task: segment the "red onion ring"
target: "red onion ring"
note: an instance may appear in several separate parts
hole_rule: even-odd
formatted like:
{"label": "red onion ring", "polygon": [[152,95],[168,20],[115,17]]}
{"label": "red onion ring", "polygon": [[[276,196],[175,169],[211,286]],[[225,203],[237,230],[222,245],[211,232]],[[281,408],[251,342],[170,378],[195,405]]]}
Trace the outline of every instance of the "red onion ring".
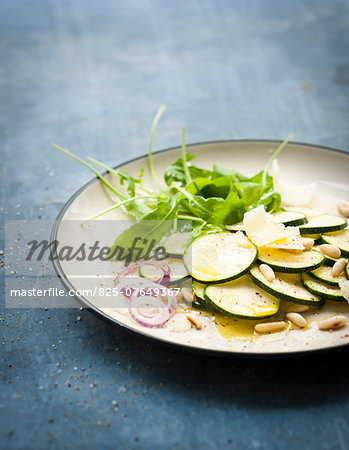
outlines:
{"label": "red onion ring", "polygon": [[132,318],[139,324],[146,327],[153,328],[160,328],[174,315],[175,309],[169,307],[162,301],[157,298],[153,297],[131,297],[131,305],[129,308],[129,313]]}
{"label": "red onion ring", "polygon": [[[161,296],[161,291],[158,287],[168,287],[170,280],[170,269],[168,265],[163,263],[159,263],[152,261],[146,261],[133,264],[118,274],[114,281],[114,285],[119,287],[120,291],[125,297],[130,299],[131,303],[128,310],[131,317],[139,324],[146,327],[155,328],[160,328],[174,315],[177,307],[177,298],[173,295]],[[154,281],[138,276],[131,276],[141,267],[147,265],[154,266],[160,268],[163,272],[163,276]],[[150,295],[142,295],[143,289],[150,289]],[[138,290],[136,293],[135,284]],[[165,302],[165,297],[167,300],[167,305]],[[130,293],[126,292],[129,288]]]}
{"label": "red onion ring", "polygon": [[[149,265],[150,266],[154,266],[159,268],[163,271],[163,275],[152,283],[156,284],[160,284],[161,286],[168,287],[170,282],[170,269],[168,265],[164,263],[160,263],[152,261],[144,261],[133,264],[118,274],[114,281],[114,285],[116,286],[120,284],[121,280],[128,278],[130,281],[134,282],[135,280],[130,279],[129,275],[139,270],[140,267]],[[132,296],[133,292],[132,286],[128,286],[131,290],[131,295],[125,295],[125,288],[123,288],[119,291],[126,297],[129,298]]]}

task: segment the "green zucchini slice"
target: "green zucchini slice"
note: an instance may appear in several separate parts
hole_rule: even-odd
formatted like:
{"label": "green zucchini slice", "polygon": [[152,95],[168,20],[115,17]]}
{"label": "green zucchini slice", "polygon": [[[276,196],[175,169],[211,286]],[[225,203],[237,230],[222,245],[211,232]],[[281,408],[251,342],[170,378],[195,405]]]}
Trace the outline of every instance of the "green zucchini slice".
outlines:
{"label": "green zucchini slice", "polygon": [[326,234],[322,235],[322,241],[325,243],[334,245],[340,249],[341,251],[342,257],[349,257],[349,230],[344,230],[342,231],[330,234]]}
{"label": "green zucchini slice", "polygon": [[237,233],[223,232],[221,233],[207,234],[198,238],[192,242],[185,252],[183,260],[187,270],[193,278],[202,283],[222,283],[239,277],[248,271],[253,264],[257,256],[257,249],[243,233]]}
{"label": "green zucchini slice", "polygon": [[333,268],[327,265],[324,265],[308,273],[314,278],[322,282],[331,286],[339,286],[339,282],[345,281],[347,277],[343,274],[337,277],[334,277],[331,273],[332,269]]}
{"label": "green zucchini slice", "polygon": [[204,292],[206,287],[206,285],[193,280],[192,283],[192,288],[195,296],[195,300],[192,304],[192,306],[196,309],[200,309],[206,311],[212,311],[214,310],[213,306],[210,302],[206,300],[204,296]]}
{"label": "green zucchini slice", "polygon": [[300,212],[286,211],[281,211],[273,214],[273,220],[286,226],[299,226],[307,223],[308,221],[306,215]]}
{"label": "green zucchini slice", "polygon": [[[175,283],[181,282],[188,278],[189,275],[184,265],[182,260],[173,258],[169,258],[165,260],[164,259],[163,263],[168,265],[170,269],[170,284]],[[163,272],[159,267],[145,265],[140,267],[139,272],[140,276],[147,278],[153,281],[162,277],[163,276]]]}
{"label": "green zucchini slice", "polygon": [[198,282],[194,280],[192,282],[192,288],[195,296],[197,300],[201,300],[204,301],[204,291],[206,287],[206,285]]}
{"label": "green zucchini slice", "polygon": [[[333,258],[327,255],[323,254],[324,258],[325,258],[324,263],[324,265],[332,266],[341,258],[335,259],[337,258]],[[322,253],[318,245],[314,245],[313,248],[314,251],[317,251]]]}
{"label": "green zucchini slice", "polygon": [[195,301],[191,303],[191,307],[196,310],[208,312],[213,312],[214,310],[207,304],[202,304],[196,301]]}
{"label": "green zucchini slice", "polygon": [[305,287],[312,293],[325,300],[343,301],[346,302],[345,298],[342,295],[341,288],[334,286],[330,286],[320,281],[315,279],[307,273],[302,274],[302,279]]}
{"label": "green zucchini slice", "polygon": [[275,273],[276,277],[271,283],[266,279],[260,271],[257,265],[252,268],[250,272],[253,282],[263,290],[276,297],[293,303],[310,305],[311,306],[318,306],[322,304],[323,300],[311,293],[304,287],[301,276],[300,274]]}
{"label": "green zucchini slice", "polygon": [[280,250],[261,248],[259,250],[258,257],[259,261],[268,265],[278,272],[287,273],[298,273],[316,269],[322,265],[325,259],[324,255],[321,252],[312,250],[304,252],[300,254],[295,254]]}
{"label": "green zucchini slice", "polygon": [[334,215],[327,214],[323,214],[310,219],[309,219],[308,223],[304,224],[299,227],[300,234],[316,234],[321,233],[319,234],[330,232],[338,231],[343,229],[347,227],[347,222],[344,218]]}
{"label": "green zucchini slice", "polygon": [[244,275],[238,279],[219,285],[211,285],[207,286],[204,292],[205,297],[210,301],[215,309],[229,316],[247,319],[259,319],[272,316],[277,313],[280,305],[280,300],[268,294],[253,284],[249,275]]}

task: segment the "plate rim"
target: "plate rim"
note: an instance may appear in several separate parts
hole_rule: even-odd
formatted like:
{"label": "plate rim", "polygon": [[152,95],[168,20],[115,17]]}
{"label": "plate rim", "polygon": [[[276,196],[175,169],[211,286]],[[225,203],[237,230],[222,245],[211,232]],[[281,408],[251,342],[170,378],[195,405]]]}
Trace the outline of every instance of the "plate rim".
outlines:
{"label": "plate rim", "polygon": [[[281,358],[302,357],[315,354],[342,349],[348,346],[349,342],[344,342],[331,347],[320,348],[282,352],[243,352],[239,351],[206,349],[186,344],[169,341],[161,337],[152,336],[145,331],[143,332],[135,329],[106,314],[91,303],[81,295],[77,295],[73,285],[67,277],[59,261],[57,260],[51,260],[56,274],[65,289],[74,291],[74,298],[83,306],[99,318],[110,324],[119,326],[121,330],[124,330],[144,339],[163,345],[180,350],[192,353],[228,358],[230,357],[239,358],[272,359]],[[90,186],[99,179],[95,176],[76,191],[64,204],[54,221],[50,235],[50,241],[56,241],[60,224],[66,212],[76,198]],[[260,143],[281,144],[283,140],[271,139],[245,138],[247,139],[228,139],[198,142],[187,144],[186,148],[208,145],[235,143]],[[349,151],[327,146],[296,141],[288,142],[288,146],[302,146],[334,152],[349,156]],[[146,153],[118,164],[112,168],[117,169],[123,166],[147,157]],[[160,154],[181,148],[177,145],[152,152],[153,155]],[[108,171],[103,171],[102,176],[106,175]]]}

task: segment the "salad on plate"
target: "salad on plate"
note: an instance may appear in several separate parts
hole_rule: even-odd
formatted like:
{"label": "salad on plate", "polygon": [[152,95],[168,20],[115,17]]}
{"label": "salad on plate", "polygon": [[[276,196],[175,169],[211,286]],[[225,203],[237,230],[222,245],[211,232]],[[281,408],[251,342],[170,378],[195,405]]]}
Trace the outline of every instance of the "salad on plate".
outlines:
{"label": "salad on plate", "polygon": [[[85,220],[82,226],[92,220],[98,220],[117,208],[123,208],[134,222],[130,227],[118,235],[110,248],[110,262],[115,264],[116,269],[113,283],[124,299],[123,307],[118,309],[139,325],[146,328],[167,329],[171,332],[204,331],[214,323],[223,339],[257,339],[262,335],[283,333],[292,330],[305,331],[315,321],[319,330],[329,331],[346,326],[348,320],[346,315],[334,314],[316,321],[316,316],[326,303],[340,302],[343,306],[349,302],[349,206],[342,197],[336,202],[322,193],[316,183],[301,186],[285,182],[277,158],[292,137],[287,138],[273,153],[263,169],[252,176],[247,176],[237,170],[213,164],[211,169],[196,167],[193,154],[187,153],[184,126],[182,130],[181,156],[165,170],[162,181],[157,176],[153,161],[152,146],[155,130],[163,111],[163,106],[157,113],[151,129],[148,156],[148,167],[153,180],[153,189],[144,186],[142,180],[144,170],[135,175],[121,169],[113,169],[94,159],[83,160],[53,143],[54,147],[89,168],[99,179],[105,191],[112,201],[112,206]],[[116,248],[129,248],[138,236],[152,240],[155,256],[157,250],[162,251],[162,258],[139,252],[121,267],[116,256]],[[103,168],[108,174],[103,176],[95,167]]]}

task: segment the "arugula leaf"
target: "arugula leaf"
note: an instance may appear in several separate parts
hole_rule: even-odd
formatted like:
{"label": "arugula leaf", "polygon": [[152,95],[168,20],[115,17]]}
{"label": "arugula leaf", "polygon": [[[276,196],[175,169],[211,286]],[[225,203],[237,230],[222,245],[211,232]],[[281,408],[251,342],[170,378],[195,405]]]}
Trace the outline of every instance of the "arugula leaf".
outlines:
{"label": "arugula leaf", "polygon": [[[136,237],[144,239],[154,239],[157,244],[172,225],[172,221],[185,217],[193,221],[193,236],[201,233],[221,231],[226,224],[232,224],[240,221],[246,211],[261,205],[269,212],[275,212],[281,209],[281,196],[274,190],[273,179],[267,172],[272,162],[290,140],[292,135],[287,138],[277,149],[269,159],[264,169],[252,177],[248,177],[236,171],[214,164],[212,170],[203,169],[190,164],[195,155],[186,153],[185,132],[185,127],[182,127],[182,157],[169,166],[165,171],[164,178],[169,190],[163,190],[155,174],[152,157],[152,145],[156,127],[165,109],[164,105],[158,111],[153,121],[150,134],[148,153],[148,162],[150,173],[157,188],[157,192],[146,189],[142,186],[143,169],[137,178],[122,169],[112,169],[92,158],[88,159],[120,179],[120,184],[126,187],[126,192],[117,189],[110,180],[102,175],[89,164],[70,152],[54,144],[54,147],[82,164],[93,172],[100,180],[105,191],[115,204],[89,220],[98,217],[118,207],[123,207],[137,222],[119,236],[115,241],[111,250],[111,255],[116,247],[129,248]],[[176,189],[178,194],[172,195]]]}
{"label": "arugula leaf", "polygon": [[266,211],[271,213],[276,212],[281,210],[281,198],[280,194],[274,191],[270,191],[262,195],[262,196],[256,205],[256,206],[263,205],[265,206]]}
{"label": "arugula leaf", "polygon": [[208,179],[199,177],[195,179],[190,185],[186,187],[187,191],[193,194],[198,194],[206,198],[215,197],[226,198],[232,188],[232,180],[228,177],[220,177],[213,180]]}
{"label": "arugula leaf", "polygon": [[272,176],[264,172],[266,171],[261,171],[250,179],[254,182],[260,186],[261,192],[261,198],[252,206],[255,207],[260,205],[264,205],[267,212],[275,212],[280,210],[281,200],[281,195],[274,191],[273,180]]}
{"label": "arugula leaf", "polygon": [[[100,212],[83,222],[83,225],[90,221],[102,216],[103,215],[108,213],[122,206],[126,206],[129,203],[134,203],[138,200],[150,198],[154,198],[154,197],[158,199],[158,195],[144,195],[142,196],[136,196],[123,201],[112,206]],[[140,217],[140,218],[144,217],[144,214]],[[138,209],[140,205],[137,205]],[[149,209],[148,207],[149,211],[151,211],[150,207]]]}
{"label": "arugula leaf", "polygon": [[107,180],[97,171],[89,164],[85,161],[84,161],[80,158],[69,151],[68,150],[61,147],[56,144],[52,143],[51,146],[56,149],[60,151],[78,162],[86,167],[94,173],[100,180],[103,185],[110,191],[118,197],[122,201],[127,199],[127,195],[120,191],[110,184],[108,180]]}
{"label": "arugula leaf", "polygon": [[[95,159],[90,157],[87,158],[87,159],[102,168],[106,170],[111,174],[120,177],[120,184],[124,185],[126,181],[128,184],[127,190],[130,196],[129,199],[125,193],[125,198],[123,201],[123,205],[125,209],[132,217],[136,219],[140,219],[151,211],[151,207],[143,202],[139,202],[136,193],[136,184],[141,187],[141,178],[143,175],[143,171],[141,171],[138,179],[133,177],[129,173],[122,169],[114,169]],[[116,204],[110,209],[104,211],[96,215],[96,218],[115,208],[120,204]],[[111,195],[109,191],[105,189],[106,193],[114,203],[116,199]],[[159,194],[153,194],[154,197]]]}
{"label": "arugula leaf", "polygon": [[244,201],[246,209],[248,211],[249,207],[254,206],[259,200],[261,196],[262,191],[261,186],[257,183],[250,181],[244,181],[246,182],[237,183],[235,186],[240,189],[241,189],[241,194],[242,198]]}
{"label": "arugula leaf", "polygon": [[128,184],[127,189],[127,191],[132,198],[136,195],[136,185],[141,185],[142,182],[140,178],[136,178],[132,176],[127,172],[122,169],[118,169],[118,174],[120,177],[120,183],[122,186],[126,183]]}
{"label": "arugula leaf", "polygon": [[[118,247],[126,250],[132,247],[133,242],[138,238],[142,240],[147,239],[150,243],[151,239],[155,241],[155,245],[159,243],[165,234],[171,229],[176,214],[177,196],[168,196],[167,200],[162,200],[157,203],[157,208],[149,213],[140,220],[137,221],[117,237],[112,246],[109,253],[110,259],[116,259],[114,254],[117,250]],[[142,259],[145,255],[148,245],[143,245],[144,249],[140,255],[131,255],[131,260],[134,261],[137,256],[137,259]]]}
{"label": "arugula leaf", "polygon": [[234,182],[247,181],[250,179],[249,178],[242,174],[234,170],[223,168],[218,165],[214,163],[213,166],[213,170],[217,177],[218,176],[230,176],[233,181]]}
{"label": "arugula leaf", "polygon": [[[167,185],[170,186],[174,183],[179,183],[180,186],[183,187],[187,185],[187,180],[186,175],[184,171],[184,162],[182,157],[168,167],[165,171],[164,178]],[[188,162],[194,159],[196,155],[190,154],[186,154],[186,161],[190,176],[193,180],[199,177],[211,178],[213,172],[209,170],[204,169],[194,166],[188,164]]]}
{"label": "arugula leaf", "polygon": [[[176,187],[183,195],[180,204],[181,208],[188,211],[195,216],[199,217],[212,224],[222,226],[227,223],[234,223],[242,219],[245,210],[245,206],[238,189],[233,185],[228,177],[223,177],[222,181],[221,179],[211,181],[203,179],[196,179],[187,189]],[[213,196],[205,198],[202,194],[202,190],[198,189],[199,185],[203,187],[203,190],[210,188],[211,192],[218,189],[224,189],[226,194],[228,186],[228,194],[223,197]]]}

